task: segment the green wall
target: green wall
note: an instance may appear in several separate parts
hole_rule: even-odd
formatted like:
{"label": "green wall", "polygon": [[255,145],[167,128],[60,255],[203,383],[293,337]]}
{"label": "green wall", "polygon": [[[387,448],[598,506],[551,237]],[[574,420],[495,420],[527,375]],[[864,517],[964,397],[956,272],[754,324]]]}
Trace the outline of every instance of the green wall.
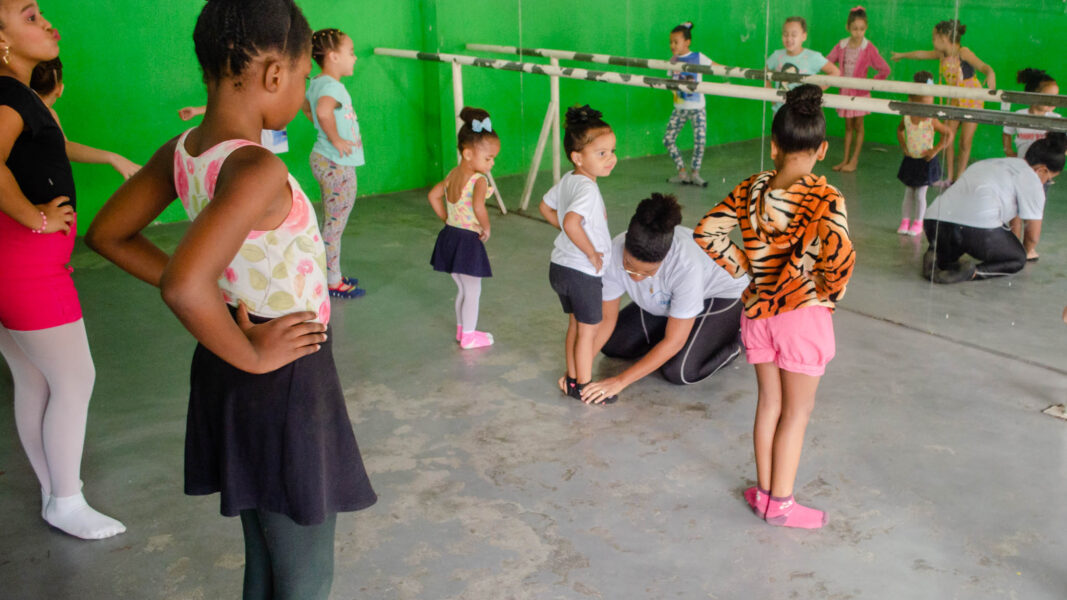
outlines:
{"label": "green wall", "polygon": [[[314,28],[337,27],[352,35],[359,58],[354,76],[345,81],[353,97],[366,145],[367,165],[358,170],[360,196],[429,186],[455,164],[451,75],[449,66],[372,55],[375,46],[461,53],[468,42],[568,49],[642,57],[667,57],[667,33],[682,19],[696,22],[692,47],[727,65],[758,67],[763,61],[769,14],[771,51],[780,47],[780,26],[785,17],[796,13],[809,19],[809,47],[825,53],[845,34],[845,15],[854,2],[827,0],[701,2],[673,0],[525,0],[394,0],[389,2],[305,0],[300,3]],[[204,94],[190,36],[202,1],[192,0],[161,3],[129,0],[98,2],[41,0],[45,12],[63,35],[66,93],[56,106],[70,139],[121,153],[143,163],[160,144],[189,126],[175,116],[179,107],[203,102]],[[1061,76],[1057,51],[1067,20],[1061,0],[970,0],[959,5],[959,18],[969,27],[963,43],[996,69],[1000,86],[1016,89],[1014,73],[1025,65],[1045,68]],[[526,172],[549,99],[547,77],[465,67],[465,103],[488,108],[503,142],[496,175]],[[668,92],[563,79],[560,94],[563,106],[588,103],[602,111],[616,130],[622,157],[664,154],[660,139],[672,104]],[[871,18],[868,36],[888,59],[890,52],[930,48],[933,23],[955,16],[955,4],[929,0],[865,2]],[[761,136],[761,104],[708,96],[709,146]],[[107,166],[75,165],[83,227],[122,180]],[[305,160],[315,134],[310,123],[300,114],[288,128],[291,150],[283,157],[312,197],[318,191]],[[897,118],[872,114],[867,120],[868,140],[894,144]],[[1000,128],[980,126],[973,158],[1000,155]],[[917,69],[936,71],[936,61],[891,63],[893,79],[908,80]],[[843,134],[843,121],[833,116],[829,119],[831,136]],[[180,220],[184,216],[177,204],[164,213],[162,220]],[[659,75],[653,72],[611,67],[620,71]],[[672,168],[664,156],[665,176]]]}

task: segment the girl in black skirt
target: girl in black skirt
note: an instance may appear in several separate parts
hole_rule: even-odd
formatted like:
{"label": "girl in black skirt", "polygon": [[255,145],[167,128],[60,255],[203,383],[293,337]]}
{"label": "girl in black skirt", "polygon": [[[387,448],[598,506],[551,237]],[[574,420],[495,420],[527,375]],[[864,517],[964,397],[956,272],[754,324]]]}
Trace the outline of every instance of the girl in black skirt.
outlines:
{"label": "girl in black skirt", "polygon": [[[305,80],[310,70],[311,29],[293,0],[208,0],[198,19],[193,38],[207,87],[208,107],[201,125],[166,143],[102,208],[87,237],[92,247],[130,273],[161,288],[163,299],[199,342],[193,358],[185,453],[185,492],[192,495],[221,493],[221,514],[240,517],[245,539],[244,599],[327,599],[332,582],[336,513],[363,509],[376,502],[353,434],[332,355],[323,243],[311,204],[281,160],[258,143],[263,128],[282,130],[302,106]],[[193,221],[174,253],[169,257],[140,233],[178,196]]]}
{"label": "girl in black skirt", "polygon": [[456,339],[464,350],[492,345],[494,340],[491,334],[476,329],[481,289],[481,279],[492,275],[484,243],[490,236],[490,224],[484,201],[493,191],[489,184],[488,175],[500,150],[500,141],[492,126],[488,111],[464,106],[460,116],[464,123],[458,134],[458,147],[461,154],[460,164],[429,192],[428,199],[438,218],[446,223],[439,234],[430,261],[434,270],[451,274],[458,287],[455,308],[457,325]]}
{"label": "girl in black skirt", "polygon": [[[898,179],[907,186],[902,206],[902,220],[896,233],[903,235],[918,236],[923,232],[923,222],[926,206],[926,193],[929,185],[941,179],[941,166],[935,155],[951,144],[953,139],[953,131],[936,119],[905,115],[897,129],[898,140],[904,153],[903,159],[898,172]],[[916,83],[933,83],[932,74],[927,71],[920,71],[913,76]],[[909,95],[909,101],[933,105],[933,96]],[[935,132],[940,134],[940,144],[934,145]]]}

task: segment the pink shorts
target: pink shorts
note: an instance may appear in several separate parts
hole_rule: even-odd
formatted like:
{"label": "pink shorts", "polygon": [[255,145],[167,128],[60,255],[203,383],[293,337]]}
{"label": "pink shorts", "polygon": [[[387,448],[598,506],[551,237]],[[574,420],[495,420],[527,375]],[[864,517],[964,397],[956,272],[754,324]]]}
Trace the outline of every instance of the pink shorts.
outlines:
{"label": "pink shorts", "polygon": [[69,263],[76,236],[76,221],[72,224],[71,233],[36,234],[14,221],[4,213],[0,213],[0,325],[9,330],[31,331],[51,328],[76,321],[82,317],[81,308],[71,275]]}
{"label": "pink shorts", "polygon": [[836,347],[830,308],[823,306],[809,306],[755,321],[742,314],[741,321],[741,334],[748,363],[755,364],[774,362],[779,369],[814,376],[822,376],[826,366],[835,355]]}

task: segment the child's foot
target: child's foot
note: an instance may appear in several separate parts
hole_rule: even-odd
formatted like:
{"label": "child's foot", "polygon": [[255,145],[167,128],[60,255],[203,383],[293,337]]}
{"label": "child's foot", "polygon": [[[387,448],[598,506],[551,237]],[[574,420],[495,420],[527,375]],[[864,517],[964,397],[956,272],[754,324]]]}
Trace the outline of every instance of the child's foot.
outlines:
{"label": "child's foot", "polygon": [[579,385],[576,378],[566,377],[565,382],[566,387],[564,393],[569,397],[581,400],[581,390],[583,386]]}
{"label": "child's foot", "polygon": [[577,384],[577,380],[566,375],[565,375],[560,378],[558,382],[558,386],[562,394],[569,396],[570,394],[570,389]]}
{"label": "child's foot", "polygon": [[761,518],[765,518],[769,502],[769,492],[756,486],[752,486],[744,491],[744,498],[754,513]]}
{"label": "child's foot", "polygon": [[923,220],[916,220],[912,222],[910,227],[908,230],[907,234],[911,236],[920,236],[923,232]]}
{"label": "child's foot", "polygon": [[902,219],[899,227],[896,232],[897,234],[906,235],[910,233],[910,227],[911,223],[909,219]]}
{"label": "child's foot", "polygon": [[358,282],[358,278],[354,278],[346,277],[342,276],[342,283],[347,284],[354,287],[357,286]]}
{"label": "child's foot", "polygon": [[701,187],[707,187],[707,182],[703,179],[696,173],[692,173],[690,176],[690,184]]}
{"label": "child's foot", "polygon": [[792,495],[784,498],[770,497],[768,507],[766,511],[766,520],[770,525],[808,529],[817,529],[823,527],[827,521],[825,512],[798,504]]}
{"label": "child's foot", "polygon": [[953,184],[950,180],[946,179],[941,179],[931,184],[932,186],[940,189],[944,189],[949,187]]}
{"label": "child's foot", "polygon": [[343,280],[341,283],[329,286],[328,289],[329,296],[338,298],[347,299],[359,298],[365,295],[366,291],[353,285],[346,283]]}
{"label": "child's foot", "polygon": [[690,184],[691,180],[689,175],[686,171],[681,171],[675,176],[668,179],[668,183],[679,184]]}
{"label": "child's foot", "polygon": [[460,342],[461,348],[466,349],[472,349],[490,346],[494,343],[494,339],[492,335],[486,332],[479,331],[463,332]]}
{"label": "child's foot", "polygon": [[850,162],[842,165],[839,171],[842,172],[856,172],[858,164],[854,162]]}
{"label": "child's foot", "polygon": [[843,161],[831,167],[833,171],[841,171],[842,169],[847,163],[846,161]]}
{"label": "child's foot", "polygon": [[125,532],[126,528],[121,522],[100,513],[90,507],[81,492],[74,495],[60,498],[55,497],[51,498],[45,511],[45,520],[51,525],[73,536],[83,539],[103,539]]}

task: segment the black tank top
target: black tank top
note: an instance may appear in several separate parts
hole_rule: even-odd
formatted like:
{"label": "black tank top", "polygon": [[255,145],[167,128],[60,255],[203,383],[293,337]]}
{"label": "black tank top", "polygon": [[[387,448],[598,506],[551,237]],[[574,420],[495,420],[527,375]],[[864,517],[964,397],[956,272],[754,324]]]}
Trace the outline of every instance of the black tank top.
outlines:
{"label": "black tank top", "polygon": [[75,188],[71,166],[66,153],[64,135],[48,108],[36,93],[14,78],[3,76],[0,80],[0,105],[9,106],[19,114],[24,124],[23,130],[14,143],[6,162],[22,192],[34,204],[46,204],[58,196],[69,196],[71,206],[75,206]]}

